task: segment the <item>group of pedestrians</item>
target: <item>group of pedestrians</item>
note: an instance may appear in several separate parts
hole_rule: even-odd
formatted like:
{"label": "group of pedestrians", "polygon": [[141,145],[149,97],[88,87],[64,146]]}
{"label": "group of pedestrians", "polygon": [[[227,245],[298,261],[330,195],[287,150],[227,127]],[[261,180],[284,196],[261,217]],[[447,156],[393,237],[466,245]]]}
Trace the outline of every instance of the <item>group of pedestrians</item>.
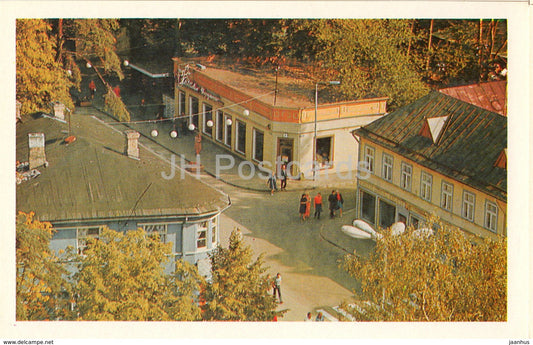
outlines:
{"label": "group of pedestrians", "polygon": [[[322,313],[323,312],[318,312],[318,313],[314,321],[324,321],[324,317]],[[305,319],[303,320],[306,322],[311,322],[313,321],[312,314],[311,312],[308,312]]]}
{"label": "group of pedestrians", "polygon": [[[280,187],[281,191],[282,191],[286,190],[288,175],[285,164],[284,163],[281,167],[279,174],[280,183]],[[278,190],[277,185],[277,181],[276,174],[272,173],[271,173],[267,181],[267,186],[268,184],[271,194],[272,196],[274,192]]]}
{"label": "group of pedestrians", "polygon": [[275,278],[273,279],[270,278],[270,275],[267,276],[267,283],[270,285],[274,299],[276,299],[276,294],[277,294],[279,301],[280,305],[281,304],[283,303],[282,299],[281,290],[281,283],[282,279],[280,273],[277,273]]}
{"label": "group of pedestrians", "polygon": [[[335,217],[337,209],[341,218],[342,216],[343,203],[344,201],[342,195],[338,190],[333,190],[331,194],[328,196],[328,200],[330,213],[330,218]],[[310,217],[311,205],[311,199],[310,194],[306,192],[301,195],[300,199],[299,208],[300,220],[304,221]],[[322,195],[319,191],[313,199],[314,213],[314,218],[319,219],[322,211],[323,203]]]}

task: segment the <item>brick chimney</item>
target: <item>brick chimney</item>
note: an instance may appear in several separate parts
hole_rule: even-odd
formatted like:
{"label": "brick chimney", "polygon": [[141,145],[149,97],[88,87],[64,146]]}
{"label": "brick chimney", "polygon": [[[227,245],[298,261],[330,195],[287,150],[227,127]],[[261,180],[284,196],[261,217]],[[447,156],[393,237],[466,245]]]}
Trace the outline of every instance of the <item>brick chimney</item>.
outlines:
{"label": "brick chimney", "polygon": [[47,164],[46,160],[45,149],[45,138],[44,133],[28,133],[29,141],[29,168],[30,170]]}
{"label": "brick chimney", "polygon": [[127,156],[134,159],[139,160],[139,154],[138,139],[140,136],[139,132],[131,130],[125,132],[127,140],[126,145],[126,152]]}

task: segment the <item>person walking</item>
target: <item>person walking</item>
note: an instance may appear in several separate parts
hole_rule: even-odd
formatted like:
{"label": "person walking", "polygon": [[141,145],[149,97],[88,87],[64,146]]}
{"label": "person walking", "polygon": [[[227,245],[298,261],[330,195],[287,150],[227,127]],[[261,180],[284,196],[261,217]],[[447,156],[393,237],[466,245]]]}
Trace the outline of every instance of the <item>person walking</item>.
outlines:
{"label": "person walking", "polygon": [[305,319],[303,320],[306,322],[310,322],[314,321],[312,319],[312,313],[310,312],[308,312]]}
{"label": "person walking", "polygon": [[279,273],[277,273],[276,277],[274,280],[274,284],[273,289],[274,287],[273,294],[274,298],[276,298],[276,291],[277,291],[279,299],[279,303],[281,304],[283,303],[281,293],[281,280],[282,282],[281,274]]}
{"label": "person walking", "polygon": [[96,91],[96,86],[94,80],[91,80],[89,84],[90,96],[91,99],[95,99],[94,98]]}
{"label": "person walking", "polygon": [[344,200],[343,199],[342,195],[337,189],[336,193],[337,201],[337,208],[339,211],[339,217],[342,217],[343,205]]}
{"label": "person walking", "polygon": [[309,193],[306,193],[306,204],[305,217],[306,219],[310,217],[311,203],[311,198]]}
{"label": "person walking", "polygon": [[300,200],[300,204],[299,209],[300,219],[303,221],[305,221],[305,217],[307,206],[307,200],[305,192],[301,197]]}
{"label": "person walking", "polygon": [[284,163],[281,167],[280,176],[280,180],[281,182],[280,187],[281,191],[286,190],[287,180],[287,173],[286,166]]}
{"label": "person walking", "polygon": [[277,190],[277,182],[275,174],[271,173],[268,179],[267,184],[269,186],[271,193],[272,196],[275,190],[276,192]]}
{"label": "person walking", "polygon": [[335,190],[333,190],[331,194],[328,197],[329,206],[330,212],[330,218],[334,218],[335,216],[335,211],[337,208],[337,196],[335,192]]}
{"label": "person walking", "polygon": [[322,211],[322,197],[320,192],[318,192],[316,196],[314,198],[314,207],[315,211],[314,214],[314,218],[320,219],[320,215]]}

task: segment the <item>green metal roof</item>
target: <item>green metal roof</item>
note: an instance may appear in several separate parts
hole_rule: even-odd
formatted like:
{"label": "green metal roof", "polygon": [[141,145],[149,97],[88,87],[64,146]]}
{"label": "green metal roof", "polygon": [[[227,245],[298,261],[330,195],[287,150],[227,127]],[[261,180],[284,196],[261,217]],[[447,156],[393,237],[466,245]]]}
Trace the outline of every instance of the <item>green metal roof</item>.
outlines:
{"label": "green metal roof", "polygon": [[68,125],[49,118],[26,118],[23,123],[17,125],[17,141],[16,156],[18,161],[29,161],[28,132],[45,132],[47,167],[38,168],[42,175],[17,185],[17,210],[28,212],[33,210],[39,220],[48,221],[91,220],[113,218],[196,216],[221,211],[229,205],[228,196],[187,174],[181,180],[180,171],[176,168],[176,176],[170,180],[164,179],[160,172],[170,173],[170,165],[140,146],[140,161],[125,156],[126,139],[124,134],[120,134],[87,115],[73,114],[70,134],[76,136],[76,141],[67,145],[63,142],[67,135]]}
{"label": "green metal roof", "polygon": [[[501,200],[506,201],[507,195],[507,169],[495,167],[495,163],[502,151],[507,148],[507,118],[500,115],[475,106],[438,92],[432,92],[426,96],[379,119],[368,125],[354,131],[355,134],[368,139],[428,168],[436,171],[496,197]],[[449,116],[436,143],[429,139],[419,134],[427,118],[443,117]]]}

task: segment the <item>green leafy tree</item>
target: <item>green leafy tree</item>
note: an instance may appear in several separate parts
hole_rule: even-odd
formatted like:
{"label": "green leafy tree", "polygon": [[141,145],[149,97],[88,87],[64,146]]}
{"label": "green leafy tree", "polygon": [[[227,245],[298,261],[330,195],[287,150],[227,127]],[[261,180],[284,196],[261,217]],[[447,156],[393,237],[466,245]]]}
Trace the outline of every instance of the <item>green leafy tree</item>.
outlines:
{"label": "green leafy tree", "polygon": [[[348,20],[320,20],[317,24],[316,33],[321,48],[317,58],[324,62],[324,66],[332,71],[333,77],[340,79],[342,83],[339,89],[343,98],[389,97],[388,105],[393,108],[407,104],[429,92],[407,57],[407,48],[411,34],[411,26],[409,21],[402,20],[365,19]],[[322,81],[331,76],[319,76]]]}
{"label": "green leafy tree", "polygon": [[66,105],[69,109],[73,109],[73,103],[69,91],[73,83],[69,78],[67,72],[60,63],[55,60],[56,54],[56,42],[49,36],[52,28],[44,19],[17,19],[16,24],[16,97],[22,104],[21,113],[26,114],[40,111],[50,113],[50,103],[57,101]]}
{"label": "green leafy tree", "polygon": [[149,236],[141,229],[130,231],[124,234],[104,227],[98,240],[92,239],[80,258],[78,270],[74,277],[76,282],[75,290],[77,297],[77,310],[81,320],[103,320],[154,321],[177,320],[197,320],[200,314],[199,308],[194,304],[194,291],[198,291],[201,280],[193,268],[184,263],[178,263],[175,275],[165,275],[163,264],[167,262],[171,253],[170,244],[162,244],[158,236]]}
{"label": "green leafy tree", "polygon": [[358,298],[354,312],[359,320],[386,321],[505,321],[507,317],[506,311],[507,301],[507,258],[505,237],[497,240],[470,238],[461,230],[442,228],[429,236],[417,233],[416,230],[408,229],[401,235],[394,236],[385,231],[383,238],[377,241],[374,253],[367,257],[360,257],[356,255],[346,255],[343,266],[352,275],[361,281],[362,292]]}
{"label": "green leafy tree", "polygon": [[70,284],[65,280],[66,271],[58,261],[57,256],[49,249],[49,243],[54,231],[50,223],[37,221],[33,219],[34,214],[19,212],[16,221],[16,266],[17,270],[16,281],[16,320],[51,320],[69,318],[69,300]]}
{"label": "green leafy tree", "polygon": [[263,258],[262,254],[253,261],[251,248],[243,243],[241,232],[233,230],[230,236],[228,249],[219,247],[211,257],[211,263],[212,281],[205,287],[200,298],[205,302],[203,306],[203,319],[209,321],[215,320],[220,321],[272,321],[274,317],[282,315],[285,311],[276,311],[277,304],[273,296],[268,293],[270,283],[265,275],[266,268],[263,267]]}

